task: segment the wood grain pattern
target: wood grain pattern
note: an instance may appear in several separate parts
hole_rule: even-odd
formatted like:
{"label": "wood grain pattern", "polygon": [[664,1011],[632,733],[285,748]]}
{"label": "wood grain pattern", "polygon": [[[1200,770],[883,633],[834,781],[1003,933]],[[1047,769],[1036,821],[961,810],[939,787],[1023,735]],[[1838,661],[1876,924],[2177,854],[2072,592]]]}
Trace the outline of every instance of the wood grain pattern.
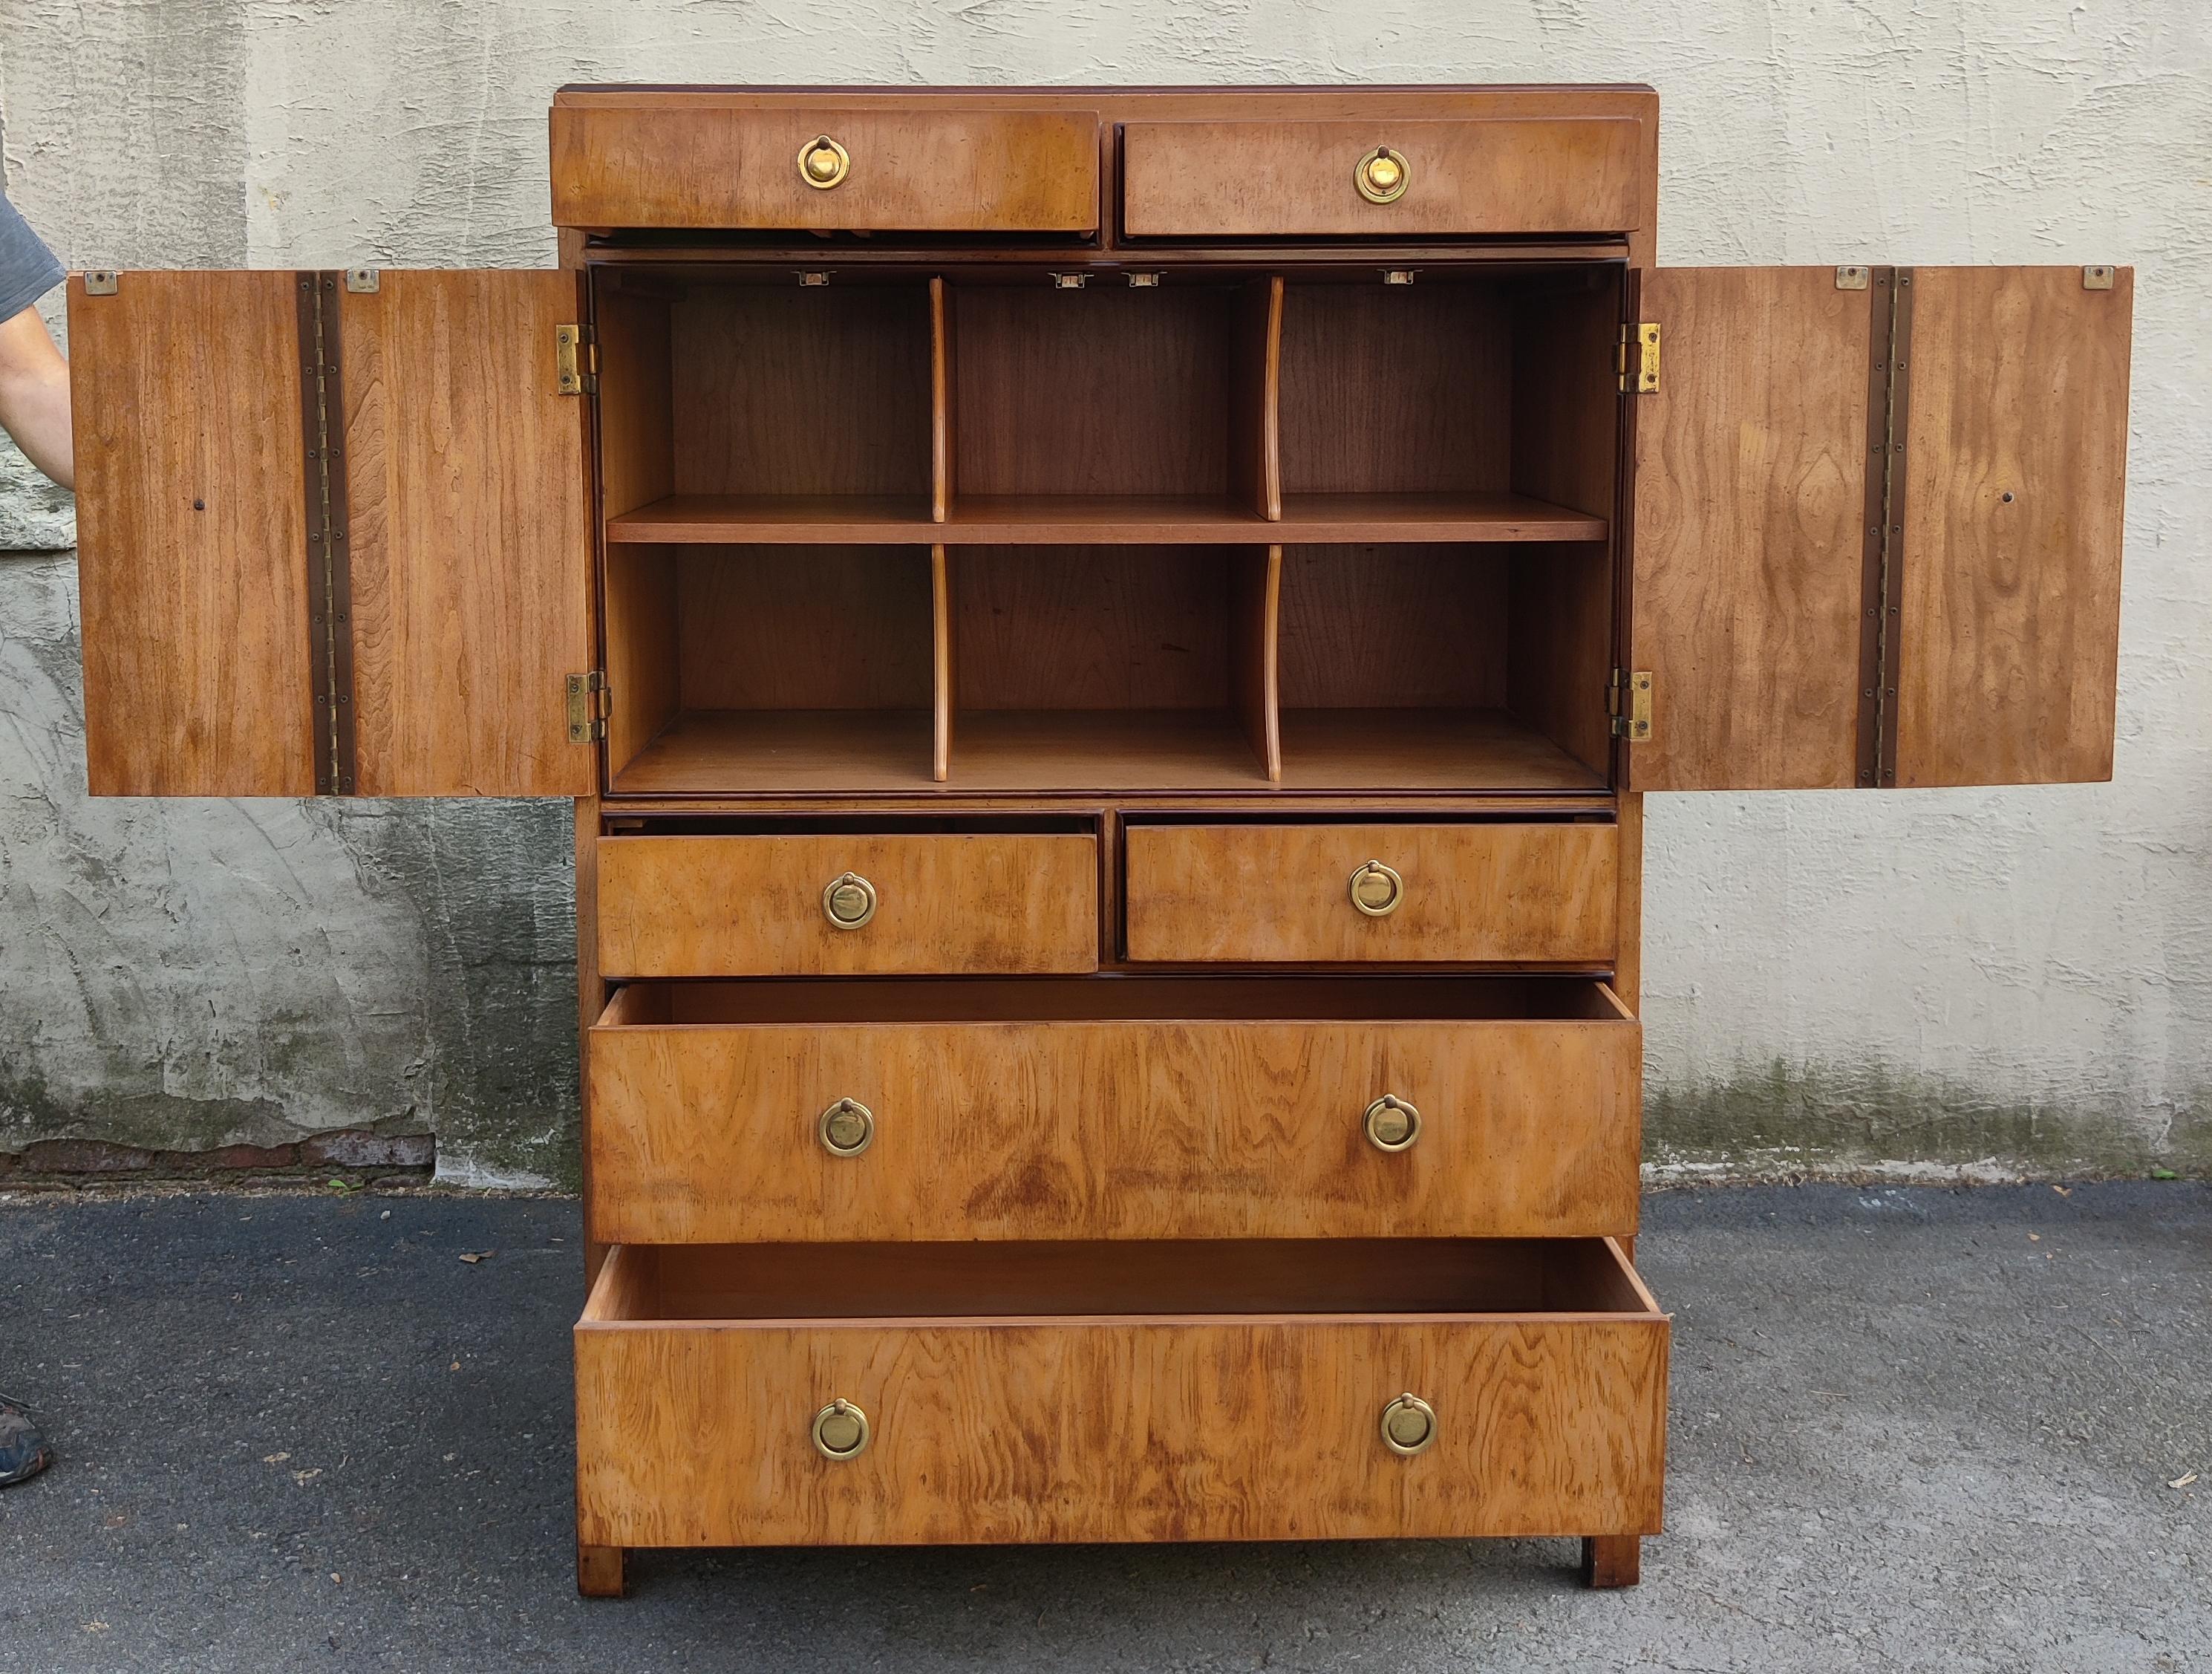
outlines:
{"label": "wood grain pattern", "polygon": [[927,524],[932,489],[932,334],[927,288],[917,280],[803,288],[781,274],[783,283],[699,284],[686,290],[672,309],[674,490],[678,494],[760,496],[892,496],[913,504]]}
{"label": "wood grain pattern", "polygon": [[674,425],[672,310],[667,300],[602,283],[594,291],[592,320],[599,346],[598,469],[603,517],[611,520],[665,499],[674,493]]}
{"label": "wood grain pattern", "polygon": [[[1508,554],[1501,549],[1419,545],[1286,545],[1281,585],[1280,655],[1283,703],[1299,709],[1499,708],[1506,702],[1509,644]],[[1556,561],[1548,549],[1533,562]]]}
{"label": "wood grain pattern", "polygon": [[611,778],[620,776],[677,716],[680,705],[678,561],[673,548],[610,546],[605,552],[601,571],[605,666],[609,691],[605,757]]}
{"label": "wood grain pattern", "polygon": [[1897,774],[1899,786],[2008,784],[2109,780],[2112,772],[2134,271],[2117,268],[2111,290],[2088,291],[2079,268],[1914,269],[1910,439],[1905,451]]}
{"label": "wood grain pattern", "polygon": [[[1514,961],[1609,965],[1616,951],[1616,828],[1597,824],[1128,825],[1124,838],[1127,957],[1140,961],[1311,962]],[[1386,917],[1367,917],[1351,904],[1349,879],[1369,860],[1389,865],[1404,880],[1402,904]]]}
{"label": "wood grain pattern", "polygon": [[[612,991],[600,977],[596,947],[597,892],[596,848],[599,831],[599,804],[595,798],[578,798],[572,806],[577,944],[577,977],[580,1038],[587,1047],[590,1030],[604,1011]],[[584,1084],[580,1086],[580,1189],[586,1203],[593,1197],[589,1138],[592,1126],[590,1089]],[[596,1277],[607,1247],[587,1236],[585,1251],[585,1279],[587,1288]]]}
{"label": "wood grain pattern", "polygon": [[953,622],[952,576],[948,550],[939,544],[931,548],[933,660],[933,777],[940,783],[949,777],[954,734],[957,644]]}
{"label": "wood grain pattern", "polygon": [[88,785],[94,795],[307,795],[315,791],[296,289],[291,273],[129,272],[118,275],[114,295],[87,297],[80,275],[68,283]]}
{"label": "wood grain pattern", "polygon": [[[1632,119],[1580,117],[1559,119],[1322,121],[1249,119],[1127,124],[1122,135],[1122,216],[1127,234],[1144,237],[1360,236],[1380,240],[1420,234],[1477,235],[1625,232],[1637,226],[1641,205],[1640,125]],[[1407,190],[1394,204],[1371,204],[1354,186],[1355,167],[1377,144],[1403,155],[1409,166]]]}
{"label": "wood grain pattern", "polygon": [[[1640,1029],[1606,995],[1587,1017],[1320,1020],[1215,1016],[1225,1005],[1199,989],[1182,995],[1189,1020],[1034,1018],[1052,996],[987,994],[978,1001],[1016,1008],[1002,1021],[624,1022],[651,1006],[611,1009],[587,1043],[592,1111],[592,1235],[615,1242],[1285,1237],[1558,1236],[1633,1231],[1637,1219]],[[814,1119],[842,1097],[867,1104],[878,1120],[875,1142],[858,1158],[832,1157],[815,1140]],[[1415,1104],[1425,1121],[1420,1139],[1401,1154],[1377,1151],[1361,1130],[1367,1105],[1387,1092]],[[708,1014],[742,1017],[745,1002],[733,1000]]]}
{"label": "wood grain pattern", "polygon": [[921,496],[890,495],[678,495],[611,518],[606,529],[610,543],[785,544],[802,542],[907,544],[941,538],[962,544],[1123,544],[1370,541],[1467,543],[1597,540],[1607,535],[1607,520],[1522,495],[1480,490],[1455,493],[1295,494],[1284,497],[1280,520],[1264,519],[1232,498],[1205,495],[966,495],[951,499],[941,521]]}
{"label": "wood grain pattern", "polygon": [[[960,973],[1091,971],[1096,965],[1096,840],[1081,835],[626,836],[605,839],[599,847],[599,953],[602,972],[614,977],[874,973]],[[823,886],[849,870],[874,884],[879,901],[872,922],[850,931],[830,926],[820,904]]]}
{"label": "wood grain pattern", "polygon": [[933,790],[932,716],[927,707],[908,710],[681,710],[640,752],[611,773],[611,791],[620,795],[726,797]]}
{"label": "wood grain pattern", "polygon": [[1662,326],[1662,383],[1658,393],[1639,398],[1636,423],[1633,667],[1653,674],[1653,737],[1627,752],[1632,788],[1644,790],[1847,788],[1856,782],[1863,499],[1867,460],[1867,374],[1872,292],[1838,290],[1832,267],[1656,270],[1643,275],[1642,317]]}
{"label": "wood grain pattern", "polygon": [[1284,756],[1283,791],[1361,792],[1372,798],[1422,790],[1561,792],[1603,790],[1607,777],[1503,710],[1486,709],[1291,708],[1286,704],[1281,717]]}
{"label": "wood grain pattern", "polygon": [[1234,497],[1259,517],[1275,520],[1281,516],[1279,424],[1280,331],[1284,295],[1284,278],[1279,275],[1247,283],[1240,294],[1236,308],[1234,352],[1231,376],[1231,467]]}
{"label": "wood grain pattern", "polygon": [[593,667],[590,488],[584,450],[584,403],[556,389],[555,326],[580,319],[580,277],[555,271],[385,271],[376,293],[339,292],[344,357],[346,464],[351,512],[358,788],[363,795],[579,796],[594,790],[595,753],[568,740],[565,676]]}
{"label": "wood grain pattern", "polygon": [[[576,1329],[580,1536],[586,1543],[627,1545],[1316,1538],[1656,1531],[1661,1517],[1668,1322],[1655,1312],[1441,1315],[1437,1316],[731,1323],[585,1320]],[[869,1449],[849,1461],[822,1459],[807,1436],[813,1412],[834,1395],[860,1404],[874,1427]],[[1405,1390],[1425,1392],[1439,1419],[1437,1445],[1413,1459],[1391,1455],[1378,1435],[1382,1406]]]}
{"label": "wood grain pattern", "polygon": [[[554,221],[572,227],[812,228],[1079,234],[1099,224],[1097,122],[1096,111],[988,111],[921,104],[890,110],[827,97],[794,108],[727,107],[556,104],[550,130]],[[851,155],[848,178],[827,191],[806,185],[797,168],[800,149],[822,133],[836,138]]]}
{"label": "wood grain pattern", "polygon": [[931,417],[932,467],[931,520],[941,525],[950,516],[955,490],[952,397],[953,357],[951,312],[945,280],[940,276],[933,276],[928,283],[931,338]]}
{"label": "wood grain pattern", "polygon": [[933,683],[932,575],[927,546],[827,545],[812,547],[681,547],[676,551],[678,607],[672,660],[680,669],[681,702],[685,709],[869,709],[927,712]]}

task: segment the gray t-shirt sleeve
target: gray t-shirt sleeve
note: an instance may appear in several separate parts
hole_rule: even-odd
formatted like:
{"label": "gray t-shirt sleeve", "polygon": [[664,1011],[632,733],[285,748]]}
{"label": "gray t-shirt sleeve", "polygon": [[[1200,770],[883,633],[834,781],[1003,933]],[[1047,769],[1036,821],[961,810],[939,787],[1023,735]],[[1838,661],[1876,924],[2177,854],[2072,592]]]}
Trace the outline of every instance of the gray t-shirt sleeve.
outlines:
{"label": "gray t-shirt sleeve", "polygon": [[65,278],[63,266],[3,195],[0,195],[0,321],[9,320]]}

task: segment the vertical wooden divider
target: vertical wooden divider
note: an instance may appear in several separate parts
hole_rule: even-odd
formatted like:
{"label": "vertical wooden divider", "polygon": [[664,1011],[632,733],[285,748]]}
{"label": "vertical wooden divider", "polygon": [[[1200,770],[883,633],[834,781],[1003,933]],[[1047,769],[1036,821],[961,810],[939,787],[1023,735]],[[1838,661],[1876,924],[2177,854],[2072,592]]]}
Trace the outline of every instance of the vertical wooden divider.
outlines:
{"label": "vertical wooden divider", "polygon": [[1273,545],[1231,548],[1230,583],[1231,694],[1243,728],[1270,782],[1280,782],[1282,770],[1279,715],[1278,636],[1282,546]]}
{"label": "vertical wooden divider", "polygon": [[[932,343],[932,520],[942,524],[949,520],[953,495],[953,435],[951,304],[943,276],[932,276],[929,287]],[[947,545],[939,542],[931,548],[933,617],[933,775],[937,782],[949,780],[954,711],[951,577]]]}
{"label": "vertical wooden divider", "polygon": [[[1279,422],[1280,349],[1285,281],[1279,274],[1247,284],[1239,296],[1234,326],[1230,447],[1232,477],[1231,490],[1255,515],[1271,522],[1281,520]],[[1278,635],[1282,547],[1273,545],[1236,549],[1230,559],[1231,657],[1231,696],[1243,730],[1270,782],[1280,782],[1283,768],[1280,737]]]}

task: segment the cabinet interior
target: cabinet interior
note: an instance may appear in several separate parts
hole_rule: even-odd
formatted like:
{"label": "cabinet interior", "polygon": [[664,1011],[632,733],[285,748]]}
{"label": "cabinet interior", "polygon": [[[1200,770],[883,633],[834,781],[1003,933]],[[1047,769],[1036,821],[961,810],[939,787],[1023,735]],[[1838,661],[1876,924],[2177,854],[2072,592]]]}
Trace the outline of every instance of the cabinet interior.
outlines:
{"label": "cabinet interior", "polygon": [[1387,285],[1373,270],[1289,277],[1244,271],[1171,271],[1143,286],[1107,271],[1072,289],[1026,266],[969,277],[830,271],[825,283],[714,264],[595,268],[609,785],[614,794],[1104,790],[1578,791],[1610,784],[1609,674],[1614,663],[1621,267],[1595,263],[1450,268]]}

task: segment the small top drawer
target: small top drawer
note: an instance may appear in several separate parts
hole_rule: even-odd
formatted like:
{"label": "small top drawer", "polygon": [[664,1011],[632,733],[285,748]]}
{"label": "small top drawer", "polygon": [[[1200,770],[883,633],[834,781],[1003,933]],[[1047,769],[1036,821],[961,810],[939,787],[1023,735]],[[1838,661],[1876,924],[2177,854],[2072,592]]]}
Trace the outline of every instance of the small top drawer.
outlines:
{"label": "small top drawer", "polygon": [[933,834],[919,835],[603,837],[597,844],[599,973],[608,979],[687,977],[1083,972],[1096,969],[1097,949],[1096,838],[1086,834]]}
{"label": "small top drawer", "polygon": [[575,227],[834,229],[1084,234],[1098,226],[1098,125],[1096,113],[974,109],[868,109],[811,104],[799,109],[639,101],[556,104],[552,118],[550,150],[555,223]]}
{"label": "small top drawer", "polygon": [[1167,238],[1525,234],[1624,233],[1637,227],[1643,125],[1629,117],[1498,118],[1413,120],[1168,122],[1127,125],[1122,137],[1123,228],[1131,236]]}
{"label": "small top drawer", "polygon": [[1618,833],[1611,824],[1556,824],[1130,826],[1125,831],[1127,944],[1131,960],[1206,962],[1499,962],[1610,964],[1616,951]]}

